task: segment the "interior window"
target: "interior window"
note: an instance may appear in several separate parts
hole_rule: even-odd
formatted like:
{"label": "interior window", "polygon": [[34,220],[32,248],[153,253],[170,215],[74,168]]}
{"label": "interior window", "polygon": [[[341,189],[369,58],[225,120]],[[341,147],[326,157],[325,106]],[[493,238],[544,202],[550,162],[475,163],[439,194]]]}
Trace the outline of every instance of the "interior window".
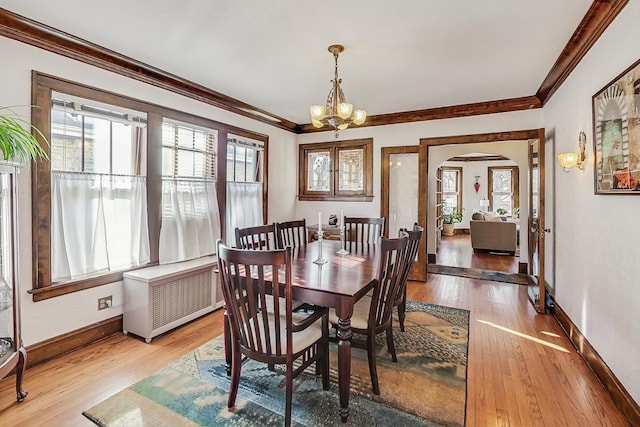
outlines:
{"label": "interior window", "polygon": [[518,168],[514,166],[506,166],[502,167],[488,167],[489,182],[491,194],[490,201],[491,210],[500,214],[508,216],[513,215],[516,208],[519,208],[519,177]]}
{"label": "interior window", "polygon": [[116,107],[89,100],[75,98],[61,93],[53,93],[52,98],[51,121],[51,198],[52,202],[51,221],[52,250],[51,257],[51,277],[53,282],[61,282],[139,266],[149,262],[149,240],[146,210],[146,178],[140,168],[146,143],[146,113],[125,111]]}
{"label": "interior window", "polygon": [[197,127],[191,124],[164,119],[162,126],[162,223],[160,231],[159,252],[159,263],[182,261],[215,253],[215,241],[220,235],[217,196],[215,186],[217,130]]}
{"label": "interior window", "polygon": [[371,201],[373,197],[372,188],[373,152],[373,139],[354,140],[324,143],[303,144],[299,145],[299,189],[298,196],[299,200],[332,200]]}

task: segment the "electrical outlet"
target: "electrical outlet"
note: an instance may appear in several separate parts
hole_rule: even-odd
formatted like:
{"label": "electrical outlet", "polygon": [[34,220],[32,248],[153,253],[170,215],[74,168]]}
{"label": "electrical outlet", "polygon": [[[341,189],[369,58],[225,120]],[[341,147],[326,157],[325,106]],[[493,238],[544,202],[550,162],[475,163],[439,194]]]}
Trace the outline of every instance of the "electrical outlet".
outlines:
{"label": "electrical outlet", "polygon": [[98,310],[102,310],[113,307],[112,306],[112,296],[106,296],[108,297],[103,297],[98,299]]}

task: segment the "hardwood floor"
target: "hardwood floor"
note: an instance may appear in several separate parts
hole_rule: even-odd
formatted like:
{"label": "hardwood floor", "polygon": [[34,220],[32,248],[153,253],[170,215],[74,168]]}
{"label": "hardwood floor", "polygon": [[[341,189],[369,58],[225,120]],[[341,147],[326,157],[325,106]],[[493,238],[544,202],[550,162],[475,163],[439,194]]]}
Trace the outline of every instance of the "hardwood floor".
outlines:
{"label": "hardwood floor", "polygon": [[[552,316],[537,314],[527,299],[526,287],[509,284],[430,274],[426,283],[409,282],[408,298],[470,310],[470,328],[466,426],[624,426],[628,425],[605,390],[573,348]],[[15,402],[15,379],[11,377],[0,381],[0,426],[93,426],[80,413],[86,409],[143,378],[208,340],[222,333],[222,310],[213,313],[156,338],[149,344],[138,338],[121,334],[27,370],[24,385],[29,394],[22,403]]]}
{"label": "hardwood floor", "polygon": [[497,254],[492,254],[484,252],[474,252],[471,246],[471,239],[470,234],[459,233],[452,236],[442,236],[436,257],[436,264],[448,266],[484,269],[499,271],[507,273],[518,273],[518,265],[521,259],[517,256],[513,256]]}

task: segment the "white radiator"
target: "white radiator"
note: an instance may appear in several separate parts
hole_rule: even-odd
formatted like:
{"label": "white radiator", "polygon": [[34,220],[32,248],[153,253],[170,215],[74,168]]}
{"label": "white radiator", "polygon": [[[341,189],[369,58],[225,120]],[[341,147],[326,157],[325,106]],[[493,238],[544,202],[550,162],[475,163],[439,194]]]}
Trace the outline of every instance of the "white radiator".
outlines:
{"label": "white radiator", "polygon": [[152,338],[169,330],[214,310],[222,305],[222,296],[218,284],[214,257],[205,257],[175,264],[161,265],[132,271],[124,274],[124,299],[123,330],[125,334],[130,333],[143,337],[148,344]]}

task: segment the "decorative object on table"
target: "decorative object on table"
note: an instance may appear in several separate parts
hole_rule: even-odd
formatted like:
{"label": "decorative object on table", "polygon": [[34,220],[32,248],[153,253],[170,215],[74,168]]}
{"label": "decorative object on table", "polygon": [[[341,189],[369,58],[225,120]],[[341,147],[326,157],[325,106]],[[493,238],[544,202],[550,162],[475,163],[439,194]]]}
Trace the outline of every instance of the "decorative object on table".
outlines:
{"label": "decorative object on table", "polygon": [[442,202],[440,206],[441,206],[441,216],[443,223],[443,229],[442,234],[448,236],[453,236],[455,233],[455,223],[458,223],[462,221],[464,208],[458,207],[459,206],[449,207],[446,202]]}
{"label": "decorative object on table", "polygon": [[333,214],[331,215],[330,215],[328,220],[328,224],[334,226],[338,223],[338,220],[337,215]]}
{"label": "decorative object on table", "polygon": [[334,129],[334,134],[336,138],[339,136],[339,131],[345,129],[352,123],[356,125],[360,125],[364,123],[366,119],[366,111],[362,110],[353,110],[353,104],[348,103],[340,85],[342,82],[338,75],[338,55],[344,51],[344,46],[340,45],[332,45],[328,47],[328,51],[333,54],[335,65],[335,73],[334,78],[331,82],[332,86],[326,100],[325,105],[314,105],[310,106],[310,112],[312,124],[315,128],[320,128],[327,124]]}
{"label": "decorative object on table", "polygon": [[483,212],[485,212],[487,211],[490,204],[490,201],[487,199],[481,199],[479,203]]}
{"label": "decorative object on table", "polygon": [[46,143],[47,141],[42,132],[30,123],[22,119],[9,107],[0,107],[0,149],[3,154],[3,159],[6,161],[13,158],[21,160],[27,164],[32,160],[43,159],[48,160],[48,156],[47,152],[41,145],[37,138],[30,131],[25,129],[22,125],[32,130]]}
{"label": "decorative object on table", "polygon": [[594,155],[594,187],[595,194],[640,194],[640,59],[592,97],[593,109]]}
{"label": "decorative object on table", "polygon": [[[350,398],[351,406],[349,425],[393,425],[414,426],[435,425],[464,426],[469,311],[408,300],[407,305],[407,332],[394,334],[398,363],[382,357],[378,364],[378,374],[381,384],[402,384],[402,387],[383,387],[379,396],[373,396],[368,386],[369,376],[366,352],[354,349],[351,370],[354,384],[367,384],[366,387],[353,386]],[[269,370],[268,365],[249,360],[243,367],[242,387],[238,398],[244,401],[244,409],[232,412],[226,410],[226,398],[230,379],[226,372],[223,339],[221,335],[146,378],[106,399],[82,413],[99,426],[115,426],[126,414],[131,425],[157,425],[161,423],[172,425],[183,425],[186,419],[195,424],[206,425],[242,425],[251,426],[282,425],[283,392],[273,385],[284,383],[284,373],[279,370]],[[298,392],[294,393],[294,401],[292,418],[296,425],[305,426],[341,425],[338,409],[338,394],[335,375],[331,377],[332,388],[325,392],[319,380],[303,372],[298,378]],[[336,366],[337,345],[330,345],[330,366]]]}
{"label": "decorative object on table", "polygon": [[578,142],[579,152],[572,152],[562,153],[557,156],[559,164],[563,167],[565,172],[569,172],[570,168],[576,166],[581,170],[584,170],[585,156],[586,139],[586,135],[582,130],[578,137]]}
{"label": "decorative object on table", "polygon": [[340,238],[341,244],[341,248],[339,251],[335,252],[340,255],[345,255],[349,253],[347,249],[346,248],[345,230],[344,217],[344,212],[345,211],[341,210],[339,222]]}
{"label": "decorative object on table", "polygon": [[320,265],[327,263],[327,260],[323,258],[322,251],[323,234],[322,227],[322,214],[320,211],[318,214],[318,231],[317,235],[318,245],[318,258],[312,262],[315,264]]}
{"label": "decorative object on table", "polygon": [[475,176],[475,180],[474,187],[476,193],[478,193],[480,186],[479,180],[480,176]]}

